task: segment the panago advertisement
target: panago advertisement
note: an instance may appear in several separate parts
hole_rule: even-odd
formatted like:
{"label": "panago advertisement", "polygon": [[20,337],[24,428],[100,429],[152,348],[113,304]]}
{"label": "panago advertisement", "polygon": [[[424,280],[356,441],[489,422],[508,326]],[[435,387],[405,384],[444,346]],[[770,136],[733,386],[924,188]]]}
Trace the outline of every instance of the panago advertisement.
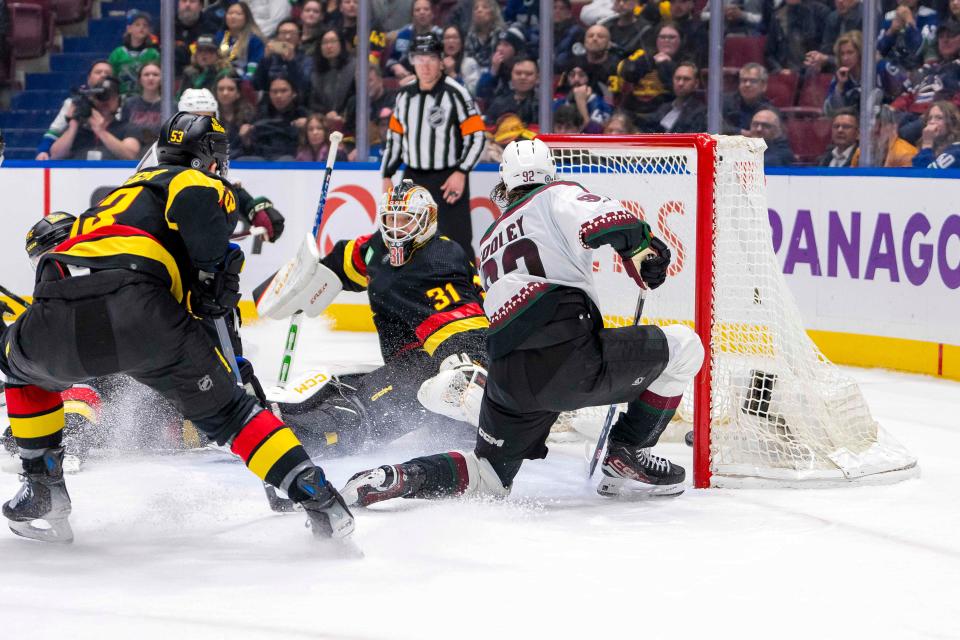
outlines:
{"label": "panago advertisement", "polygon": [[[960,182],[929,171],[910,173],[874,170],[866,174],[849,171],[827,174],[814,170],[778,170],[767,175],[768,210],[776,256],[811,335],[830,358],[842,363],[889,367],[960,378]],[[1,284],[22,295],[31,293],[33,275],[23,249],[25,232],[42,214],[60,209],[76,214],[89,207],[96,189],[119,184],[133,173],[132,163],[38,163],[10,161],[0,171],[0,188],[5,195],[6,234],[0,235]],[[265,243],[260,254],[252,255],[250,239],[240,241],[248,256],[241,283],[247,293],[294,254],[305,233],[309,232],[320,193],[323,165],[301,163],[257,163],[232,166],[230,178],[241,183],[252,194],[268,196],[287,220],[283,237],[275,244]],[[319,238],[321,252],[326,253],[337,240],[373,232],[381,182],[376,165],[341,163],[334,169]],[[485,166],[470,174],[472,221],[475,245],[498,211],[488,196],[498,177],[495,166]],[[673,245],[677,282],[687,282],[692,248],[683,246],[671,229],[693,223],[688,212],[675,209],[646,216],[656,232]],[[364,295],[343,293],[331,310],[341,328],[372,328]],[[617,268],[600,264],[600,271]]]}

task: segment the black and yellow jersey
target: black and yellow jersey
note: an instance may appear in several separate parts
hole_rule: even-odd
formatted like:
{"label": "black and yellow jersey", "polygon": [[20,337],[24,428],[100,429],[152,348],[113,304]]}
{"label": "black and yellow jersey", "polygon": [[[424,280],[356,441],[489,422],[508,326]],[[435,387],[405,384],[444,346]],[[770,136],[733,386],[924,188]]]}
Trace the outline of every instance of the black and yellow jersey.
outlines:
{"label": "black and yellow jersey", "polygon": [[126,269],[154,276],[164,283],[180,303],[195,280],[197,270],[214,271],[226,254],[230,235],[238,219],[236,196],[230,184],[215,175],[182,166],[161,165],[135,174],[96,205],[80,215],[72,228],[70,237],[43,258],[62,264],[97,269]]}
{"label": "black and yellow jersey", "polygon": [[338,275],[347,291],[367,290],[384,360],[388,362],[394,357],[411,349],[422,348],[432,357],[442,359],[451,354],[463,352],[485,363],[485,342],[488,323],[482,308],[482,292],[476,270],[459,244],[443,236],[435,237],[414,252],[408,262],[399,268],[389,264],[389,252],[379,234],[338,242],[330,253],[320,261]]}

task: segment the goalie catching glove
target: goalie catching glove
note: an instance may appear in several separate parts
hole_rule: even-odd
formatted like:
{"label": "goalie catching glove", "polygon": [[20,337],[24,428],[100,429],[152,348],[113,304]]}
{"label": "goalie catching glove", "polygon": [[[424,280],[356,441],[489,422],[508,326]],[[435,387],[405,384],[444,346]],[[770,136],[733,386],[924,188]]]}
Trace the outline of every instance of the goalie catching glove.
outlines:
{"label": "goalie catching glove", "polygon": [[651,235],[648,243],[638,249],[632,254],[622,255],[624,267],[627,273],[640,287],[652,290],[657,288],[664,283],[671,258],[671,252],[668,246],[660,239]]}
{"label": "goalie catching glove", "polygon": [[187,301],[187,307],[190,313],[199,318],[221,318],[235,308],[241,299],[239,275],[242,270],[244,262],[244,254],[238,246],[231,244],[224,259],[222,268],[214,273],[199,270],[197,282],[188,294]]}
{"label": "goalie catching glove", "polygon": [[471,360],[469,356],[461,353],[449,356],[442,361],[437,375],[423,382],[417,394],[418,401],[428,410],[456,420],[466,422],[475,427],[479,425],[479,410],[485,387],[487,372],[485,368]]}

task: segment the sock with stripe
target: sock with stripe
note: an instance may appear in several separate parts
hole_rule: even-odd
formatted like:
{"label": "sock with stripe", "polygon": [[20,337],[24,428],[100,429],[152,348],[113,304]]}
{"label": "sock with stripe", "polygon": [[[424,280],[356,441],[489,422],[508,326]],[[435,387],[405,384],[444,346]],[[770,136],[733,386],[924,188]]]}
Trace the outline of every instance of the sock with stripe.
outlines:
{"label": "sock with stripe", "polygon": [[[267,410],[259,409],[234,438],[230,444],[231,451],[242,459],[250,471],[267,483],[286,493],[294,502],[299,502],[310,497],[298,488],[295,481],[299,475],[315,467],[302,445],[290,428]],[[320,475],[321,485],[325,482],[321,470]]]}
{"label": "sock with stripe", "polygon": [[665,397],[652,392],[648,389],[643,392],[638,399],[628,404],[627,411],[619,416],[610,433],[610,440],[634,446],[651,447],[655,445],[673,417],[681,400],[682,396]]}
{"label": "sock with stripe", "polygon": [[61,446],[64,423],[64,406],[60,393],[48,391],[33,385],[8,385],[6,387],[7,410],[12,432],[20,451],[21,459],[41,458],[45,450]]}

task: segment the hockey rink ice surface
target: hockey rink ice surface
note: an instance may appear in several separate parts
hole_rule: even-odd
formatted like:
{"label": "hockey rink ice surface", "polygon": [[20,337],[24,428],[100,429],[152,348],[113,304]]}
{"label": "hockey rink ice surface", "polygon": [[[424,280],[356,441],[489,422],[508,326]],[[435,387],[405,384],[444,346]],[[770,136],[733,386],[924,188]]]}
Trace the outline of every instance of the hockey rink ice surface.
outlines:
{"label": "hockey rink ice surface", "polygon": [[[689,490],[679,498],[628,502],[600,498],[586,479],[582,442],[553,446],[547,461],[526,462],[506,503],[395,501],[358,511],[354,541],[364,557],[352,558],[310,537],[302,515],[269,512],[259,481],[238,462],[211,450],[163,455],[147,452],[95,456],[80,473],[68,476],[76,542],[69,546],[44,545],[0,530],[0,638],[334,638],[357,639],[432,638],[578,638],[742,638],[749,639],[960,638],[960,383],[878,370],[848,369],[861,385],[875,417],[921,461],[922,477],[890,486],[816,490]],[[306,321],[295,370],[323,362],[378,362],[379,354],[374,334],[330,333],[320,321]],[[354,471],[440,450],[414,433],[382,451],[323,463],[329,478],[339,487]],[[265,322],[243,330],[247,351],[265,383],[275,377],[286,324]],[[691,448],[668,443],[657,450],[687,468],[689,482]],[[0,498],[13,497],[19,482],[14,473],[1,473]]]}

